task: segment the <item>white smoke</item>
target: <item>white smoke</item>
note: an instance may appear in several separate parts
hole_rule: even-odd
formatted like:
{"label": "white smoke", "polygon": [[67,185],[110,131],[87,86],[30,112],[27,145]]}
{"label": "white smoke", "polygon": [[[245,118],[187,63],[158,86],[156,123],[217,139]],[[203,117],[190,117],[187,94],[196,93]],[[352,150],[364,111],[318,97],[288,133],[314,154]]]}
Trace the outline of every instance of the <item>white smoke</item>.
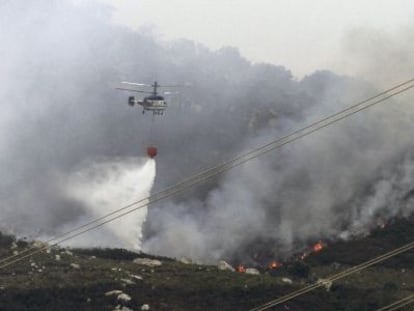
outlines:
{"label": "white smoke", "polygon": [[414,48],[413,42],[414,32],[414,26],[410,25],[406,27],[393,30],[379,30],[374,28],[362,27],[356,27],[346,34],[342,43],[343,48],[342,51],[343,55],[340,59],[336,59],[336,66],[340,68],[341,72],[364,79],[380,87],[386,87],[395,81],[408,79],[412,78],[414,66],[412,59]]}
{"label": "white smoke", "polygon": [[[241,56],[235,47],[214,51],[188,40],[160,44],[152,37],[112,25],[110,19],[111,10],[94,3],[85,6],[77,1],[14,0],[0,3],[0,54],[2,58],[0,98],[2,105],[0,117],[0,212],[0,229],[20,235],[49,237],[95,218],[107,211],[139,198],[139,163],[123,165],[124,160],[79,166],[85,160],[96,163],[96,159],[125,159],[146,148],[151,117],[127,106],[127,94],[115,91],[111,82],[127,80],[142,82],[178,83],[190,80],[192,85],[174,98],[168,99],[169,107],[164,116],[156,120],[154,144],[159,147],[161,156],[157,158],[157,191],[218,162],[282,136],[404,80],[413,71],[411,34],[374,36],[371,31],[361,31],[352,37],[344,59],[353,79],[326,71],[316,72],[300,80],[295,79],[285,67],[268,64],[252,64]],[[223,257],[252,256],[258,241],[280,254],[292,249],[298,244],[322,237],[350,236],[361,228],[368,231],[377,218],[411,214],[410,195],[414,177],[411,168],[414,143],[410,135],[414,118],[411,98],[405,94],[346,120],[332,127],[220,176],[180,197],[171,198],[149,208],[142,249],[169,256],[187,256],[205,261]],[[140,221],[131,214],[128,225],[110,225],[81,242],[114,246],[139,248]]]}
{"label": "white smoke", "polygon": [[[260,241],[272,241],[263,247],[276,247],[273,251],[276,256],[287,256],[298,247],[302,247],[311,240],[343,238],[365,234],[377,224],[377,220],[387,220],[398,215],[409,215],[413,209],[412,202],[402,202],[402,198],[412,189],[414,182],[413,162],[410,153],[413,143],[408,133],[412,129],[414,110],[410,105],[410,97],[402,97],[391,101],[343,121],[261,158],[253,161],[226,173],[215,188],[208,193],[202,202],[168,203],[151,211],[153,224],[159,231],[144,242],[144,249],[159,254],[166,254],[177,257],[191,255],[196,261],[213,262],[221,258],[233,258],[239,254],[246,260],[255,253],[250,246]],[[277,128],[268,128],[247,143],[247,149],[280,136]],[[321,111],[310,111],[308,125],[314,116],[321,116]],[[315,110],[322,109],[319,105]]]}
{"label": "white smoke", "polygon": [[[94,163],[74,173],[69,179],[65,191],[69,199],[75,200],[84,206],[94,219],[99,218],[125,206],[148,197],[154,182],[156,169],[154,160],[150,159],[144,161],[134,158],[132,159],[123,159]],[[143,207],[127,215],[106,224],[101,228],[83,235],[68,243],[72,246],[85,246],[123,248],[137,251],[141,250],[142,228],[147,216],[147,208],[145,201],[119,212],[124,213],[142,205]]]}

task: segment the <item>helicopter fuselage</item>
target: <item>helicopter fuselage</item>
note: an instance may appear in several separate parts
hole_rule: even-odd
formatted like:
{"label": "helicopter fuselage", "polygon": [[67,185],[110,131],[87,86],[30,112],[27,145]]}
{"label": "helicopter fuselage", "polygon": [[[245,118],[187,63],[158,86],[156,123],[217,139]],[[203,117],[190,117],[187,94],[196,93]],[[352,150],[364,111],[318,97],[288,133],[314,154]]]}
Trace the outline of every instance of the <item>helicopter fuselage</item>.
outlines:
{"label": "helicopter fuselage", "polygon": [[[134,106],[135,104],[143,106],[143,114],[146,111],[152,111],[154,115],[162,115],[164,111],[167,107],[167,104],[163,96],[158,95],[157,88],[162,87],[177,87],[177,85],[168,85],[170,86],[163,85],[159,85],[155,80],[153,84],[145,84],[133,82],[123,81],[122,84],[144,87],[152,87],[153,89],[152,91],[137,89],[121,87],[116,88],[118,89],[131,92],[146,93],[151,95],[145,97],[141,100],[136,100],[134,96],[129,96],[128,103],[130,106]],[[171,94],[171,92],[163,92],[166,94]]]}
{"label": "helicopter fuselage", "polygon": [[133,97],[135,96],[130,96],[128,101],[129,105],[133,106],[135,104],[141,105],[143,108],[143,113],[145,113],[145,111],[151,111],[155,114],[162,115],[164,111],[167,107],[167,104],[165,100],[162,96],[156,95],[151,95],[153,96],[148,96],[146,97],[142,100],[137,100]]}

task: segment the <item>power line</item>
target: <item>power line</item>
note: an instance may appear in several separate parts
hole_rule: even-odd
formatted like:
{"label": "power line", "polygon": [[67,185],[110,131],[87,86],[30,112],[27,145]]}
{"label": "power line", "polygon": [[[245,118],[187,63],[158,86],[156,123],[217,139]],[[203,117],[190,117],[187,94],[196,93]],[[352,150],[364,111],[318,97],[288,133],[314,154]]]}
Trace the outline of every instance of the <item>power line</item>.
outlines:
{"label": "power line", "polygon": [[[239,166],[247,162],[271,151],[293,142],[331,125],[363,110],[367,109],[401,93],[405,92],[414,87],[414,85],[410,85],[414,79],[410,79],[367,99],[362,101],[334,114],[319,120],[288,135],[264,145],[210,168],[209,168],[159,192],[123,207],[91,221],[83,225],[59,235],[46,241],[45,243],[50,243],[54,246],[102,226],[146,206],[177,194],[235,167]],[[19,254],[8,257],[0,260],[0,269],[4,268],[25,258],[47,249],[48,247],[37,249],[29,248]]]}
{"label": "power line", "polygon": [[[408,251],[414,248],[414,241],[384,254],[348,269],[336,274],[329,277],[322,279],[331,282],[333,282],[368,268],[376,264],[395,256]],[[249,311],[262,311],[286,302],[320,287],[323,287],[325,283],[323,282],[317,282],[313,284],[293,292],[281,297],[268,302],[260,306],[254,308]]]}
{"label": "power line", "polygon": [[[372,100],[411,83],[414,79],[407,81],[369,98],[335,114],[320,120],[308,126],[298,130],[286,136],[237,157],[233,159],[201,172],[179,183],[149,197],[129,204],[122,208],[114,211],[74,229],[62,234],[45,242],[50,243],[68,236],[72,236],[76,232],[80,230],[83,233],[101,226],[111,221],[121,217],[147,205],[143,204],[127,212],[112,218],[96,226],[90,227],[92,225],[98,222],[138,204],[154,198],[152,203],[179,192],[181,192],[194,185],[219,174],[227,170],[244,163],[263,154],[308,135],[333,123],[343,119],[348,116],[368,108],[385,100],[391,97],[406,91],[414,86],[410,86],[381,99],[366,106],[359,107],[367,103]],[[3,259],[0,262],[1,263],[27,252],[29,249],[18,255]],[[181,187],[184,189],[177,191]],[[62,239],[59,243],[63,242]],[[75,234],[77,237],[79,234]]]}
{"label": "power line", "polygon": [[414,303],[414,294],[409,296],[408,296],[391,304],[376,310],[377,311],[393,311],[401,309],[401,308],[410,304]]}

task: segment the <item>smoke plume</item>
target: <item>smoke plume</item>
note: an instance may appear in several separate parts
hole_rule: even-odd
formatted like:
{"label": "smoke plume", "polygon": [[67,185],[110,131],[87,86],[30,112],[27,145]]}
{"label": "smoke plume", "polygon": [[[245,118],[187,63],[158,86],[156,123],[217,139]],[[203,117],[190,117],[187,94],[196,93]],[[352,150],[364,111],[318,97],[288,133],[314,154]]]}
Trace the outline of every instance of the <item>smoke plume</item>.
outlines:
{"label": "smoke plume", "polygon": [[[51,236],[98,216],[95,206],[100,206],[99,212],[119,208],[141,190],[148,193],[154,173],[149,162],[142,169],[138,159],[150,142],[151,116],[127,105],[128,94],[113,89],[117,82],[125,80],[150,83],[156,80],[162,84],[192,84],[167,98],[169,106],[164,116],[156,117],[151,142],[158,146],[156,192],[208,167],[282,136],[377,93],[388,82],[387,87],[404,80],[405,74],[400,78],[399,65],[411,69],[412,40],[406,40],[404,46],[385,35],[370,43],[380,48],[366,49],[366,40],[355,38],[354,51],[347,76],[319,70],[298,81],[285,67],[268,64],[253,64],[241,56],[236,48],[228,47],[213,51],[200,44],[186,40],[166,42],[144,33],[111,24],[111,8],[100,4],[85,2],[35,0],[31,1],[2,1],[0,5],[0,54],[1,58],[0,95],[2,110],[0,117],[0,163],[1,173],[0,228],[23,236],[38,237]],[[411,213],[414,170],[413,142],[409,134],[412,130],[414,108],[410,106],[412,95],[405,94],[219,176],[181,195],[150,206],[144,232],[143,251],[177,257],[185,256],[204,262],[236,258],[255,261],[255,254],[265,249],[280,257],[311,241],[322,238],[347,238],[368,232],[378,221]],[[132,235],[139,237],[140,216],[135,216],[127,226],[116,223],[105,228],[103,245],[117,243],[125,248]],[[393,59],[394,66],[382,67],[384,60]],[[77,244],[89,245],[90,238],[85,238]],[[352,68],[364,69],[352,77]],[[381,46],[394,46],[394,49],[380,49]]]}
{"label": "smoke plume", "polygon": [[[88,167],[83,168],[69,177],[68,183],[64,188],[67,194],[68,199],[75,200],[86,207],[86,211],[95,219],[100,218],[113,212],[116,207],[121,208],[142,200],[147,198],[153,185],[155,174],[155,161],[150,159],[141,164],[137,159],[119,159],[118,161],[102,162],[94,162]],[[147,207],[144,202],[126,209],[121,212],[125,213],[139,206],[143,206],[136,211],[110,222],[98,230],[90,231],[81,237],[70,242],[69,245],[76,246],[112,247],[125,248],[137,251],[141,250],[142,228],[147,216]],[[111,216],[115,218],[118,214]],[[80,221],[79,226],[84,223]]]}

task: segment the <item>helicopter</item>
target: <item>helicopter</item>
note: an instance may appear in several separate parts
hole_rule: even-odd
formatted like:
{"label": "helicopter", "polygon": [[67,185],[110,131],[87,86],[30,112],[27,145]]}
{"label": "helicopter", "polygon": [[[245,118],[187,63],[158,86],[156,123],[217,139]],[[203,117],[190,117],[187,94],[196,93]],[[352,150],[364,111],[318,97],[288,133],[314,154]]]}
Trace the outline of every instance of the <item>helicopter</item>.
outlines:
{"label": "helicopter", "polygon": [[[129,88],[122,88],[120,87],[115,89],[133,92],[144,93],[151,94],[143,98],[143,100],[138,100],[133,96],[128,96],[128,104],[133,107],[135,104],[143,106],[143,115],[147,111],[152,111],[154,115],[162,115],[167,107],[167,104],[163,96],[160,96],[157,91],[158,88],[163,87],[178,87],[173,85],[168,86],[166,85],[159,85],[157,81],[151,84],[138,83],[134,82],[124,81],[120,83],[134,86],[147,87],[152,87],[153,89],[152,91],[140,90]],[[172,94],[175,92],[163,92],[163,94]]]}

